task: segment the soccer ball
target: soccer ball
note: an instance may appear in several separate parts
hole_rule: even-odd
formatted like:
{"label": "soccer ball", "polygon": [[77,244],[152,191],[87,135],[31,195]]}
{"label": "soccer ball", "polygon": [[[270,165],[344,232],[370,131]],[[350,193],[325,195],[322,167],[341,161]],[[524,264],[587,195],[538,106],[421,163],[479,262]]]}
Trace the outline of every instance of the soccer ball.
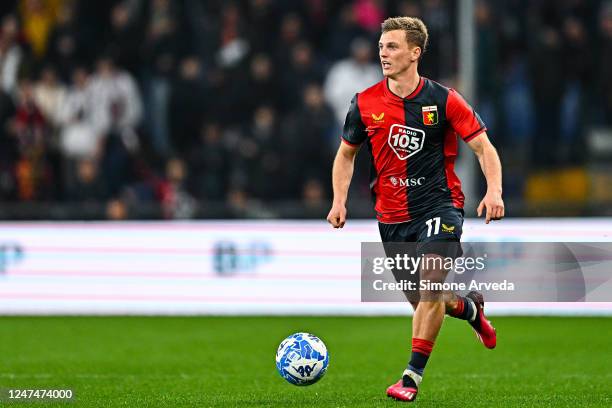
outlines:
{"label": "soccer ball", "polygon": [[295,333],[282,341],[278,348],[276,355],[276,366],[279,373],[285,380],[294,385],[303,386],[314,384],[323,377],[328,367],[329,361],[329,354],[325,345],[318,337],[308,333]]}

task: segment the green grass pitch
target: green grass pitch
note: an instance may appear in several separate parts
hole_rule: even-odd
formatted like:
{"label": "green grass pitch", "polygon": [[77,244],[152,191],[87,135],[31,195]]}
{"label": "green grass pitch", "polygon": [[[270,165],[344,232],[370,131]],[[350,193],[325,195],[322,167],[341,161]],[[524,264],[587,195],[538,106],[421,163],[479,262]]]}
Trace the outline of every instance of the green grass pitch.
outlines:
{"label": "green grass pitch", "polygon": [[[76,401],[67,403],[9,403],[1,401],[0,406],[169,407],[236,407],[265,406],[294,407],[389,407],[403,405],[385,397],[385,388],[398,379],[408,359],[410,339],[410,319],[399,317],[0,317],[0,388],[36,388],[70,388],[74,390]],[[497,350],[483,349],[465,322],[447,318],[430,359],[416,405],[420,407],[553,407],[612,406],[612,318],[505,317],[493,319],[499,334]],[[276,372],[274,362],[276,348],[283,338],[296,331],[308,331],[322,337],[331,353],[329,370],[321,382],[309,387],[296,387],[285,382]]]}

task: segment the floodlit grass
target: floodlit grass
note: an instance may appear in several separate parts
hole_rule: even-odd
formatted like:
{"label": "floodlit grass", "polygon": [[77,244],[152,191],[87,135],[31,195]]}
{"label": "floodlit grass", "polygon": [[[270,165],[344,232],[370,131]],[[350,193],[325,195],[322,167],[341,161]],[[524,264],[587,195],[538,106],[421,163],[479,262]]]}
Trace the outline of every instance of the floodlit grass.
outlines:
{"label": "floodlit grass", "polygon": [[[369,407],[402,405],[385,397],[385,388],[399,378],[409,358],[410,346],[410,319],[397,317],[0,317],[0,388],[45,388],[71,388],[76,396],[74,402],[9,404],[16,406],[165,407],[276,406],[283,407]],[[447,318],[430,360],[416,405],[422,407],[553,407],[612,406],[612,318],[593,318],[512,317],[492,319],[499,333],[497,350],[487,350],[479,343],[465,322]],[[287,383],[276,373],[274,359],[277,346],[288,335],[299,331],[311,332],[323,339],[330,352],[330,364],[326,377],[311,387],[296,387]]]}

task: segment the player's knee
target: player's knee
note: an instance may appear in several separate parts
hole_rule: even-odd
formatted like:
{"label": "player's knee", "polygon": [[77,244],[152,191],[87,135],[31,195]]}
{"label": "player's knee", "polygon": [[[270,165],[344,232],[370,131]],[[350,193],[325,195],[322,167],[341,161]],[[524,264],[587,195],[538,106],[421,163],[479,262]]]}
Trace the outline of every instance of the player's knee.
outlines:
{"label": "player's knee", "polygon": [[[427,280],[433,283],[443,283],[446,277],[446,272],[443,267],[438,265],[434,263],[428,265],[425,262],[426,266],[422,267],[420,272],[422,280]],[[432,259],[433,257],[429,258]]]}
{"label": "player's knee", "polygon": [[423,264],[420,271],[421,280],[420,285],[422,296],[440,298],[443,294],[442,284],[444,283],[447,273],[443,266],[442,257],[438,255],[426,255],[423,259]]}

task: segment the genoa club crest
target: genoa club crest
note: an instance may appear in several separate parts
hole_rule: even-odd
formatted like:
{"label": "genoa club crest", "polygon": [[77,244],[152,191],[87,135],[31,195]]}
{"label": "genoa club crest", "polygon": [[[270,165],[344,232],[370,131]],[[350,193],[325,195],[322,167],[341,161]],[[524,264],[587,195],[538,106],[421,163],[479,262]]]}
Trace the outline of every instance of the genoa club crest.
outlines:
{"label": "genoa club crest", "polygon": [[423,124],[428,126],[432,126],[438,124],[438,113],[437,106],[433,105],[435,106],[423,106],[422,109]]}

